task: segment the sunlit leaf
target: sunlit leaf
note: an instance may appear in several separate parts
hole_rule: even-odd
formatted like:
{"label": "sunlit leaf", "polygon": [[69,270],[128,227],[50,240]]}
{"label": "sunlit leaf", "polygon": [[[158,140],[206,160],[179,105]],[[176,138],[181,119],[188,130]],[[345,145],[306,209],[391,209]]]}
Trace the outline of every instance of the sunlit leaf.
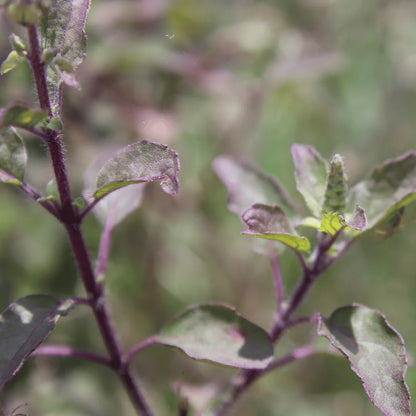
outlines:
{"label": "sunlit leaf", "polygon": [[381,313],[361,305],[350,305],[335,310],[329,318],[320,317],[318,329],[318,334],[327,337],[332,345],[339,350],[348,358],[352,369],[360,378],[366,392],[370,399],[381,411],[385,416],[410,416],[410,394],[404,379],[407,368],[406,352],[403,340],[399,333],[392,327]]}
{"label": "sunlit leaf", "polygon": [[162,188],[166,193],[172,194],[176,194],[178,190],[178,184],[179,161],[177,153],[165,145],[150,142],[145,139],[127,146],[121,150],[112,158],[106,162],[99,172],[97,178],[97,189],[93,196],[97,199],[101,198],[113,191],[128,185],[155,181],[159,181]]}
{"label": "sunlit leaf", "polygon": [[0,181],[15,183],[16,180],[21,181],[23,180],[27,157],[26,149],[22,140],[15,130],[9,127],[0,129]]}
{"label": "sunlit leaf", "polygon": [[4,127],[11,126],[18,127],[26,129],[31,129],[37,126],[38,124],[47,121],[48,115],[46,111],[35,110],[24,106],[17,105],[2,110],[0,113],[0,127]]}
{"label": "sunlit leaf", "polygon": [[288,215],[292,216],[295,210],[293,205],[284,189],[274,177],[266,174],[246,162],[230,156],[219,156],[214,161],[213,166],[216,173],[228,190],[228,206],[229,210],[239,216],[254,203],[273,204],[278,204],[283,207]]}
{"label": "sunlit leaf", "polygon": [[31,295],[20,299],[8,306],[6,310],[0,316],[0,392],[6,383],[17,373],[24,361],[39,345],[49,334],[54,328],[58,318],[62,313],[59,311],[60,303],[57,299],[47,295]]}
{"label": "sunlit leaf", "polygon": [[15,51],[11,51],[7,57],[2,63],[0,68],[0,72],[2,75],[8,73],[20,64],[26,60],[26,58]]}
{"label": "sunlit leaf", "polygon": [[343,214],[346,206],[347,186],[347,180],[342,157],[336,153],[330,163],[330,168],[327,180],[322,211],[324,213],[334,212]]}
{"label": "sunlit leaf", "polygon": [[157,339],[159,343],[177,348],[193,359],[206,360],[228,366],[250,369],[261,369],[266,367],[273,358],[273,346],[266,331],[247,320],[237,313],[230,307],[218,304],[203,304],[191,307],[175,318],[163,329]]}
{"label": "sunlit leaf", "polygon": [[[142,201],[144,192],[145,184],[134,184],[120,189],[115,192],[108,195],[94,207],[93,212],[100,222],[104,225],[109,219],[114,227],[125,218],[139,207]],[[105,151],[92,162],[84,174],[84,180],[86,188],[83,194],[85,198],[89,203],[93,203],[97,175],[102,166],[108,159],[110,155],[110,151]]]}
{"label": "sunlit leaf", "polygon": [[279,241],[290,247],[300,251],[310,251],[310,243],[308,239],[304,237],[298,236],[285,213],[279,205],[269,205],[256,203],[243,212],[241,217],[248,228],[243,234],[260,238]]}
{"label": "sunlit leaf", "polygon": [[320,217],[324,201],[328,172],[328,168],[327,163],[312,146],[296,144],[292,146],[291,151],[295,166],[295,177],[298,191],[301,193],[308,207],[313,215]]}
{"label": "sunlit leaf", "polygon": [[[65,61],[75,71],[83,61],[86,55],[87,38],[85,34],[85,29],[86,21],[90,5],[90,0],[52,0],[52,5],[42,17],[39,25],[40,31],[40,38],[42,50],[57,51],[54,55]],[[52,104],[56,105],[59,98],[59,87],[62,82],[69,84],[74,83],[75,77],[72,71],[61,70],[57,72],[53,65],[48,65],[47,72],[48,84],[52,99]],[[71,78],[71,82],[68,81],[68,74],[72,74]]]}
{"label": "sunlit leaf", "polygon": [[367,229],[374,235],[380,238],[386,238],[398,230],[405,208],[416,201],[416,151],[411,151],[397,158],[388,160],[383,164],[375,168],[370,178],[359,183],[351,189],[348,204],[351,207],[358,204],[364,208],[368,222]]}
{"label": "sunlit leaf", "polygon": [[336,213],[328,213],[323,216],[319,230],[319,231],[327,233],[331,235],[334,235],[339,231],[346,226],[344,218],[340,214]]}

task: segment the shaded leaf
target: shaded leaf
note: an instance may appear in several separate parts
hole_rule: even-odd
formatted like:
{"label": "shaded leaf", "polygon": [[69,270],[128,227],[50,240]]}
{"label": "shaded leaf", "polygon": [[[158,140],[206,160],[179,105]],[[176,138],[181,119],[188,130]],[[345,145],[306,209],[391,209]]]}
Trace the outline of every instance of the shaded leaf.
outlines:
{"label": "shaded leaf", "polygon": [[2,63],[0,69],[0,73],[3,75],[9,72],[26,60],[26,58],[15,51],[11,51],[7,57]]}
{"label": "shaded leaf", "polygon": [[47,121],[48,115],[46,111],[35,110],[24,106],[17,105],[2,110],[0,113],[0,127],[4,127],[11,126],[18,127],[26,129],[31,129],[37,126],[38,124]]}
{"label": "shaded leaf", "polygon": [[122,187],[133,184],[155,181],[159,181],[162,188],[165,192],[173,195],[177,193],[179,184],[178,183],[179,161],[177,153],[165,145],[150,142],[145,139],[127,146],[118,152],[114,157],[107,161],[98,173],[97,182],[97,189],[93,196],[97,199],[101,198],[113,191]]}
{"label": "shaded leaf", "polygon": [[61,313],[59,310],[60,303],[57,299],[47,295],[31,295],[22,298],[8,306],[3,312],[0,317],[0,392],[4,386],[18,371],[26,358],[33,352],[55,327],[57,320]]}
{"label": "shaded leaf", "polygon": [[304,237],[298,236],[296,232],[291,225],[286,215],[280,206],[276,205],[257,204],[252,205],[251,207],[244,211],[241,217],[247,226],[248,228],[243,234],[260,238],[280,241],[284,244],[299,251],[310,251],[310,242]]}
{"label": "shaded leaf", "polygon": [[348,202],[349,207],[358,204],[364,208],[368,222],[367,230],[372,234],[380,238],[386,238],[398,230],[405,207],[416,202],[416,151],[411,151],[397,158],[388,160],[383,164],[375,168],[369,179],[359,183],[351,189]]}
{"label": "shaded leaf", "polygon": [[[57,50],[60,58],[65,60],[71,67],[74,71],[82,63],[86,55],[87,38],[85,34],[85,26],[90,4],[90,0],[52,0],[52,5],[42,17],[39,25],[40,31],[40,39],[42,50]],[[61,71],[59,74],[52,66],[48,66],[47,73],[48,84],[52,99],[52,104],[56,105],[59,98],[59,87],[62,82],[69,84],[67,75],[72,71]],[[71,79],[75,79],[72,73]]]}
{"label": "shaded leaf", "polygon": [[364,231],[367,226],[367,217],[364,209],[362,208],[358,205],[356,205],[354,212],[350,217],[346,216],[347,219],[346,222],[347,225],[352,228],[359,231]]}
{"label": "shaded leaf", "polygon": [[190,307],[177,317],[172,320],[161,332],[157,338],[159,343],[177,348],[193,359],[206,360],[228,366],[250,369],[263,369],[273,360],[273,346],[266,331],[247,320],[240,315],[232,308],[218,304],[203,304]]}
{"label": "shaded leaf", "polygon": [[309,209],[315,217],[320,217],[324,201],[327,181],[328,171],[327,163],[312,146],[296,144],[291,147],[292,156],[295,166],[295,177],[298,191],[301,193]]}
{"label": "shaded leaf", "polygon": [[366,392],[372,402],[387,416],[407,416],[411,415],[410,404],[410,394],[404,379],[407,368],[406,352],[403,340],[399,333],[391,326],[380,312],[360,305],[350,305],[335,310],[329,318],[319,317],[318,334],[328,338],[332,345],[343,353],[349,360],[353,371],[360,377]]}
{"label": "shaded leaf", "polygon": [[347,184],[347,179],[342,157],[336,153],[330,163],[330,169],[328,174],[322,211],[324,213],[335,212],[343,214],[346,206]]}
{"label": "shaded leaf", "polygon": [[273,204],[278,204],[283,207],[289,216],[293,215],[295,209],[286,192],[277,180],[273,177],[264,173],[248,163],[233,157],[224,155],[216,158],[212,164],[217,175],[227,188],[228,192],[228,209],[232,212],[239,216],[254,203]]}
{"label": "shaded leaf", "polygon": [[20,2],[15,2],[9,5],[8,9],[7,9],[9,17],[16,23],[24,25],[32,25],[37,24],[41,16],[41,10],[34,5],[18,1]]}
{"label": "shaded leaf", "polygon": [[0,129],[0,181],[5,182],[10,182],[15,183],[16,180],[21,181],[23,180],[27,157],[26,149],[22,140],[15,130],[12,128],[8,127]]}

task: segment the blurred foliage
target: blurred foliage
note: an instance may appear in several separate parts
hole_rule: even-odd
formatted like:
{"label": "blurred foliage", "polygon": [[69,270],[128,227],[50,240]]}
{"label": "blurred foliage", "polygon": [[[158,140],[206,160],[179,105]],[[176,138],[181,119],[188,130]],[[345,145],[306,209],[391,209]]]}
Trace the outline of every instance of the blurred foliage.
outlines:
{"label": "blurred foliage", "polygon": [[[142,137],[168,144],[179,152],[181,163],[181,189],[175,199],[162,193],[156,184],[148,186],[143,206],[115,230],[108,276],[108,296],[123,344],[128,347],[158,330],[169,318],[190,304],[214,299],[234,305],[244,315],[268,329],[275,308],[269,259],[253,252],[248,238],[240,235],[241,225],[226,209],[226,192],[210,167],[214,157],[225,152],[245,157],[274,175],[296,196],[289,146],[296,142],[314,145],[326,159],[336,152],[344,155],[351,185],[366,175],[374,165],[415,147],[416,114],[416,5],[415,1],[343,0],[209,0],[95,0],[88,21],[88,57],[77,73],[83,91],[66,90],[64,116],[67,158],[75,196],[82,194],[83,173],[95,155],[108,146],[121,147]],[[381,310],[406,339],[412,366],[416,352],[415,269],[416,229],[414,225],[383,243],[359,241],[317,284],[299,313],[308,314],[318,311],[327,314],[340,305],[356,301]],[[21,295],[44,292],[64,296],[83,293],[65,234],[48,214],[10,187],[2,185],[0,208],[0,299],[2,308]],[[233,415],[380,415],[367,399],[359,381],[342,358],[318,356],[263,377],[234,408]],[[6,389],[5,408],[28,402],[27,415],[91,416],[134,415],[118,380],[107,370],[88,363],[40,357],[30,361]],[[169,349],[156,347],[136,358],[135,365],[145,390],[159,414],[174,415],[177,402],[172,387],[174,381],[201,384],[227,381],[235,370],[192,361]],[[104,350],[88,309],[80,307],[61,322],[48,340],[91,350]],[[34,102],[34,89],[28,68],[24,64],[0,79],[0,107],[12,102]],[[45,147],[27,134],[25,139],[29,152],[28,181],[42,191],[52,176]],[[280,261],[288,290],[295,285],[300,272],[295,255],[285,252]],[[311,337],[311,328],[296,328],[276,349],[277,357]],[[10,52],[7,37],[12,31],[25,36],[0,13],[0,61]],[[83,227],[92,253],[97,251],[101,226],[92,216]],[[407,379],[410,389],[416,392],[416,370],[411,366]]]}

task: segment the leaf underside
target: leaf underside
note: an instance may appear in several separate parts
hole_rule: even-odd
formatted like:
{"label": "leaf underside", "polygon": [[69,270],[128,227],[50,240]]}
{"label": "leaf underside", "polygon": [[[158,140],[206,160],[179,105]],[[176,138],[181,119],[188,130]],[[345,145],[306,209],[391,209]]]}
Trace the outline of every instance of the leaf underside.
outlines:
{"label": "leaf underside", "polygon": [[375,406],[379,408],[385,416],[410,416],[410,394],[404,378],[407,368],[406,352],[403,339],[380,312],[361,305],[350,305],[335,310],[329,318],[320,317],[318,329],[318,334],[328,338],[332,345],[339,350],[348,358],[352,369],[360,378],[368,396]]}
{"label": "leaf underside", "polygon": [[157,337],[158,343],[177,348],[193,359],[210,361],[227,366],[249,369],[264,369],[273,358],[273,346],[266,331],[247,320],[227,306],[218,304],[203,304],[191,307],[170,322]]}

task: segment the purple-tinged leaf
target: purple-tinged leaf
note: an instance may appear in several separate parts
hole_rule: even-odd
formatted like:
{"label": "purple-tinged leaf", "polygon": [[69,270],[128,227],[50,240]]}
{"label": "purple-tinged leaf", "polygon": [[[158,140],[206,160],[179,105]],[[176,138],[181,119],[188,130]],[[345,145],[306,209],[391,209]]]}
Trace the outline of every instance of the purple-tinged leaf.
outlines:
{"label": "purple-tinged leaf", "polygon": [[8,306],[0,316],[0,392],[4,386],[17,372],[25,360],[45,339],[54,328],[59,317],[62,313],[60,309],[61,302],[55,298],[47,295],[31,295],[22,298]]}
{"label": "purple-tinged leaf", "polygon": [[263,369],[273,360],[273,346],[266,331],[239,315],[233,308],[219,304],[201,304],[189,308],[170,322],[157,337],[157,343],[177,348],[193,359],[210,361],[224,365],[247,369]]}
{"label": "purple-tinged leaf", "polygon": [[[108,195],[94,207],[93,212],[104,226],[109,218],[113,227],[123,221],[126,217],[139,207],[142,201],[144,192],[145,184],[135,184],[120,189]],[[91,204],[94,200],[94,195],[97,175],[103,164],[108,158],[110,154],[107,150],[100,156],[95,159],[84,173],[84,180],[86,188],[83,194],[86,200]]]}
{"label": "purple-tinged leaf", "polygon": [[291,147],[291,150],[293,159],[295,166],[295,177],[298,191],[301,193],[309,209],[314,216],[320,217],[324,203],[328,172],[328,164],[312,146],[296,144]]}
{"label": "purple-tinged leaf", "polygon": [[97,189],[94,194],[95,199],[101,198],[113,191],[128,185],[155,181],[159,181],[163,191],[173,195],[177,193],[179,184],[178,179],[178,173],[180,168],[178,156],[175,151],[164,145],[157,143],[150,142],[146,140],[141,141],[131,144],[122,149],[112,158],[106,162],[99,172],[97,178]]}
{"label": "purple-tinged leaf", "polygon": [[228,209],[232,212],[239,216],[254,203],[277,204],[283,207],[290,216],[294,213],[295,209],[285,190],[279,182],[274,177],[263,172],[247,162],[231,156],[224,155],[216,158],[212,164],[217,175],[227,188],[228,192]]}
{"label": "purple-tinged leaf", "polygon": [[364,231],[367,226],[367,217],[364,209],[358,205],[356,205],[354,212],[350,218],[346,220],[346,225],[352,228],[353,229],[360,231]]}
{"label": "purple-tinged leaf", "polygon": [[257,203],[253,205],[244,211],[241,217],[248,228],[243,234],[260,238],[279,241],[292,248],[299,251],[310,251],[310,241],[304,237],[298,236],[296,232],[291,225],[288,218],[285,213],[279,205],[269,205]]}
{"label": "purple-tinged leaf", "polygon": [[15,130],[9,127],[0,129],[0,181],[2,182],[15,183],[23,180],[27,157],[26,149],[22,140]]}
{"label": "purple-tinged leaf", "polygon": [[18,105],[10,107],[0,111],[0,128],[3,127],[12,126],[21,128],[26,129],[32,129],[40,123],[46,122],[48,115],[46,111],[35,110],[30,108]]}
{"label": "purple-tinged leaf", "polygon": [[386,416],[410,416],[411,412],[409,391],[405,381],[405,375],[407,368],[406,350],[401,335],[389,324],[384,315],[377,311],[361,305],[349,305],[335,310],[329,318],[319,317],[318,334],[327,338],[333,346],[342,352],[350,362],[352,370],[360,377],[367,395],[376,407]]}
{"label": "purple-tinged leaf", "polygon": [[383,239],[388,237],[398,230],[405,208],[416,201],[416,151],[410,151],[399,157],[394,159],[390,159],[381,165],[375,168],[370,178],[357,184],[351,189],[348,202],[349,208],[358,204],[364,208],[367,216],[368,224],[366,230],[370,232],[373,236]]}
{"label": "purple-tinged leaf", "polygon": [[52,0],[52,4],[46,13],[43,15],[39,25],[41,46],[43,50],[57,50],[57,58],[66,61],[73,71],[58,70],[54,65],[49,65],[47,71],[48,84],[50,91],[53,105],[57,104],[59,97],[59,89],[61,82],[78,87],[78,84],[73,73],[83,61],[86,55],[87,38],[85,34],[85,29],[86,21],[90,5],[90,0]]}
{"label": "purple-tinged leaf", "polygon": [[342,157],[335,153],[330,163],[330,167],[326,185],[323,207],[322,208],[322,213],[327,213],[334,212],[343,214],[346,206],[347,186],[347,177],[346,175]]}

